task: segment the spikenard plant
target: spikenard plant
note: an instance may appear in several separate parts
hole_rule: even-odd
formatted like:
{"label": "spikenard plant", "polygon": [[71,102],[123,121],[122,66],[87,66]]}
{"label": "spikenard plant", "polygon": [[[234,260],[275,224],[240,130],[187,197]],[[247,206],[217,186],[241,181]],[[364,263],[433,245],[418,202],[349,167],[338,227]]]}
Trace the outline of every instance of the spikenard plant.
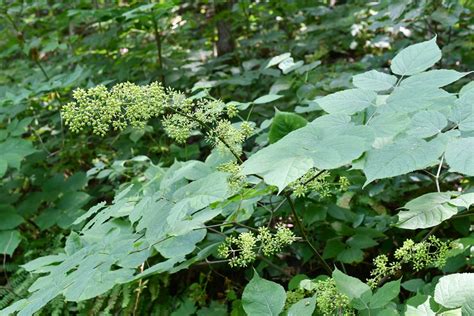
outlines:
{"label": "spikenard plant", "polygon": [[[308,194],[324,185],[313,181],[330,170],[347,168],[351,164],[353,170],[362,170],[366,177],[365,187],[381,179],[404,176],[417,170],[437,170],[432,175],[436,191],[422,195],[407,203],[399,214],[395,226],[401,229],[431,228],[430,236],[438,225],[452,217],[466,215],[474,201],[474,193],[463,192],[461,186],[447,192],[441,192],[442,174],[449,166],[449,172],[474,177],[474,163],[472,152],[474,145],[474,83],[466,84],[456,95],[441,88],[469,74],[451,70],[427,70],[440,60],[441,52],[434,39],[407,47],[391,61],[392,75],[372,70],[353,77],[354,88],[325,96],[316,100],[321,110],[327,112],[308,124],[288,124],[296,129],[244,160],[242,143],[251,134],[250,123],[236,128],[224,115],[236,115],[234,107],[226,110],[221,102],[214,100],[193,101],[178,93],[154,84],[140,87],[129,83],[116,85],[111,91],[102,86],[75,92],[76,101],[64,107],[63,116],[75,132],[90,124],[97,134],[104,134],[110,127],[120,129],[127,125],[142,126],[147,119],[162,116],[165,131],[177,141],[185,141],[199,127],[218,148],[203,161],[175,162],[169,169],[150,164],[143,177],[122,187],[110,204],[100,203],[74,221],[83,228],[69,235],[63,252],[39,258],[24,265],[24,269],[40,276],[30,288],[31,295],[14,303],[1,312],[31,315],[60,295],[67,301],[78,302],[101,295],[119,284],[127,284],[154,274],[172,274],[217,255],[218,250],[234,266],[247,266],[260,255],[274,255],[296,240],[289,228],[294,223],[301,236],[300,240],[307,244],[331,279],[298,278],[291,290],[301,289],[303,294],[297,302],[288,301],[288,294],[281,285],[261,278],[257,272],[243,291],[241,304],[247,315],[278,315],[285,311],[288,315],[339,314],[417,315],[422,311],[432,315],[445,312],[469,315],[474,314],[473,273],[452,274],[433,281],[431,295],[401,304],[399,298],[401,279],[386,282],[396,273],[389,272],[372,286],[331,267],[321,255],[296,210],[295,198]],[[429,262],[430,245],[444,246],[428,236],[424,243],[410,250],[411,259],[422,258],[426,261],[422,268],[434,265],[440,269],[446,258],[472,247],[472,240],[459,242],[449,250],[444,248],[439,262]],[[273,216],[283,204],[290,208],[291,215],[287,218]],[[257,228],[242,224],[254,217]],[[267,211],[266,216],[254,213],[258,206]],[[347,180],[341,179],[338,185],[347,189]],[[232,258],[232,244],[240,247]]]}

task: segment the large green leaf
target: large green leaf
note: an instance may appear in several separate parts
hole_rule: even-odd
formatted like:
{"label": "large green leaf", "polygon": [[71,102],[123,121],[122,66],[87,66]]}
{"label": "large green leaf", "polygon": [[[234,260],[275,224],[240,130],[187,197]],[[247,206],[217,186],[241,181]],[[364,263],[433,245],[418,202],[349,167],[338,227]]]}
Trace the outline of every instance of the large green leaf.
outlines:
{"label": "large green leaf", "polygon": [[307,120],[301,116],[297,114],[289,112],[285,112],[277,111],[273,119],[270,127],[269,136],[269,142],[274,143],[282,138],[291,132],[307,125]]}
{"label": "large green leaf", "polygon": [[381,113],[385,112],[400,113],[413,113],[422,110],[435,110],[442,111],[447,109],[456,102],[456,97],[442,89],[431,87],[413,87],[409,86],[407,87],[397,87],[386,100],[386,104],[382,105],[377,111]]}
{"label": "large green leaf", "polygon": [[452,172],[458,172],[470,176],[474,176],[474,137],[469,137],[465,138],[460,138],[453,140],[449,142],[446,151],[446,161],[449,165]]}
{"label": "large green leaf", "polygon": [[[471,100],[469,100],[465,97],[460,97],[456,102],[451,113],[450,114],[449,119],[458,125],[459,130],[468,132],[469,131],[474,131],[474,106]],[[470,97],[474,99],[474,95]]]}
{"label": "large green leaf", "polygon": [[438,88],[445,86],[456,81],[469,74],[468,72],[458,72],[454,70],[439,69],[435,70],[432,70],[425,72],[420,73],[407,78],[401,82],[400,86],[427,86],[431,87]]}
{"label": "large green leaf", "polygon": [[410,128],[408,129],[407,134],[416,137],[425,138],[433,136],[441,132],[446,126],[448,122],[445,116],[439,112],[435,111],[428,111],[424,110],[417,113],[413,116]]}
{"label": "large green leaf", "polygon": [[30,142],[26,140],[20,138],[16,138],[10,137],[5,140],[4,142],[0,142],[0,153],[2,153],[2,160],[6,161],[9,167],[19,169],[22,160],[27,156],[35,152],[35,150]]}
{"label": "large green leaf", "polygon": [[393,88],[397,81],[397,77],[373,70],[367,72],[353,76],[353,84],[358,88],[366,90],[375,91],[384,91]]}
{"label": "large green leaf", "polygon": [[458,273],[441,277],[436,285],[434,296],[435,301],[447,308],[455,308],[462,307],[463,315],[474,315],[474,273]]}
{"label": "large green leaf", "polygon": [[370,106],[375,104],[376,93],[372,91],[368,90],[358,89],[350,89],[331,94],[316,100],[316,101],[325,112],[332,114],[344,114],[351,115],[357,112],[361,111]]}
{"label": "large green leaf", "polygon": [[247,175],[252,174],[261,175],[268,184],[275,185],[282,191],[288,184],[301,176],[313,167],[320,169],[334,169],[350,163],[370,147],[373,140],[373,130],[367,126],[357,126],[350,122],[350,117],[342,115],[323,115],[306,126],[290,133],[279,141],[259,151],[248,159],[243,165],[243,173]]}
{"label": "large green leaf", "polygon": [[437,313],[433,311],[431,307],[430,300],[432,299],[431,296],[428,296],[425,301],[421,304],[417,306],[407,305],[407,311],[405,312],[405,316],[422,316],[420,315],[427,316],[435,316],[438,314]]}
{"label": "large green leaf", "polygon": [[291,53],[284,53],[282,54],[271,58],[265,67],[266,68],[268,68],[278,64],[283,61],[291,57]]}
{"label": "large green leaf", "polygon": [[8,163],[7,160],[3,159],[0,159],[0,178],[4,176],[8,167]]}
{"label": "large green leaf", "polygon": [[356,300],[360,300],[364,302],[368,301],[372,295],[371,290],[369,286],[358,279],[347,275],[337,269],[336,268],[332,274],[332,276],[336,282],[336,286],[339,292],[347,296],[352,301]]}
{"label": "large green leaf", "polygon": [[3,231],[0,231],[0,253],[2,254],[6,254],[11,256],[20,243],[21,239],[21,234],[16,230],[7,230]]}
{"label": "large green leaf", "polygon": [[14,208],[8,205],[0,205],[0,219],[1,217],[0,226],[0,230],[7,230],[16,228],[19,225],[24,222],[24,218],[16,212]]}
{"label": "large green leaf", "polygon": [[458,207],[467,209],[472,205],[474,204],[474,192],[469,192],[471,193],[465,193],[461,195],[450,201],[450,204],[452,204]]}
{"label": "large green leaf", "polygon": [[409,126],[411,121],[407,114],[392,113],[384,113],[373,117],[367,124],[372,127],[377,137],[393,137],[397,135],[403,131]]}
{"label": "large green leaf", "polygon": [[392,61],[391,68],[392,72],[398,75],[407,76],[413,75],[424,71],[432,66],[441,59],[441,51],[436,43],[436,36],[433,39],[406,47],[395,56]]}
{"label": "large green leaf", "polygon": [[403,208],[409,211],[403,211],[398,214],[398,221],[396,225],[401,228],[408,229],[417,229],[433,227],[450,218],[458,212],[457,207],[449,204],[452,196],[457,196],[456,192],[433,192],[421,196],[407,203]]}
{"label": "large green leaf", "polygon": [[282,95],[268,94],[269,95],[265,95],[258,98],[253,101],[254,104],[263,104],[272,102],[279,99],[283,97]]}
{"label": "large green leaf", "polygon": [[313,315],[314,310],[316,306],[316,296],[314,296],[310,298],[305,298],[292,305],[288,311],[288,316],[309,316]]}
{"label": "large green leaf", "polygon": [[276,316],[280,314],[285,304],[286,297],[286,293],[283,287],[276,283],[261,278],[255,270],[252,280],[246,285],[242,295],[242,304],[245,311],[248,315],[257,315],[266,316],[264,315]]}
{"label": "large green leaf", "polygon": [[407,137],[396,141],[379,149],[373,149],[368,152],[366,161],[363,169],[367,179],[365,185],[377,179],[387,178],[405,174],[416,170],[423,169],[437,163],[444,150],[443,144],[440,140],[436,139],[428,142],[422,139],[411,137]]}
{"label": "large green leaf", "polygon": [[398,280],[392,281],[385,284],[375,292],[375,294],[370,298],[369,306],[374,309],[380,308],[386,305],[392,300],[397,297],[400,292],[400,279]]}

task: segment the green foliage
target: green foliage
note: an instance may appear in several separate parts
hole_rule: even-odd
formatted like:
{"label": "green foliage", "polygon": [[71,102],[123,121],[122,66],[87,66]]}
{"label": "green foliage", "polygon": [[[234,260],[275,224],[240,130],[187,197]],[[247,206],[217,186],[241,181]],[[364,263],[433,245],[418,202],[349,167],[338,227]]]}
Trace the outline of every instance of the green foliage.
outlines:
{"label": "green foliage", "polygon": [[473,304],[473,282],[474,275],[471,273],[460,273],[441,277],[435,288],[434,298],[436,302],[447,308],[456,308],[461,307],[462,313],[468,315],[474,313]]}
{"label": "green foliage", "polygon": [[86,2],[6,1],[1,5],[0,62],[0,246],[3,256],[0,295],[0,314],[37,315],[467,315],[474,313],[471,276],[473,236],[474,112],[472,5],[467,1],[279,1],[255,2],[183,1],[98,1]]}
{"label": "green foliage", "polygon": [[285,112],[277,111],[274,117],[270,128],[268,137],[270,143],[274,143],[282,138],[289,133],[299,128],[304,127],[307,123],[306,119],[294,113],[289,113]]}
{"label": "green foliage", "polygon": [[281,251],[283,247],[291,245],[296,239],[291,230],[282,225],[276,225],[276,231],[273,235],[267,227],[259,227],[256,236],[251,232],[240,233],[238,237],[229,236],[225,240],[219,247],[218,252],[220,257],[226,259],[230,257],[229,264],[232,267],[246,267],[255,261],[260,252],[265,256],[271,256]]}
{"label": "green foliage", "polygon": [[261,278],[255,270],[253,277],[244,289],[242,296],[242,301],[243,307],[246,313],[252,315],[279,315],[283,309],[285,302],[286,294],[284,288],[278,284]]}
{"label": "green foliage", "polygon": [[394,254],[394,261],[390,261],[386,255],[379,255],[374,260],[374,270],[371,271],[372,278],[368,280],[369,285],[374,288],[384,279],[397,274],[402,268],[404,264],[410,264],[415,271],[431,267],[442,269],[446,264],[449,255],[449,251],[453,246],[441,241],[434,236],[430,236],[427,240],[416,243],[409,239],[404,241],[403,246],[397,249]]}

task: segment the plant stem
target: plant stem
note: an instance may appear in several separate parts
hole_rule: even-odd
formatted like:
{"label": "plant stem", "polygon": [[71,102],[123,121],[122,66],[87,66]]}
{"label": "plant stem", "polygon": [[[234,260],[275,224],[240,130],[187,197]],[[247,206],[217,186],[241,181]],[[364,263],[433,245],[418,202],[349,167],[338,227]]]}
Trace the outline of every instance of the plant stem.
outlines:
{"label": "plant stem", "polygon": [[[183,116],[198,123],[209,131],[213,130],[212,129],[208,124],[190,115],[181,112],[177,110],[170,107],[169,109],[175,113]],[[229,150],[238,161],[241,165],[243,163],[242,159],[240,157],[231,147],[226,141],[226,140],[219,136],[216,137],[229,149]]]}
{"label": "plant stem", "polygon": [[[136,289],[137,293],[136,298],[133,311],[133,315],[135,316],[137,311],[140,297],[142,290],[143,290],[142,285],[143,279],[140,279],[139,282],[137,290]],[[140,272],[142,273],[144,270],[144,262],[140,267]]]}
{"label": "plant stem", "polygon": [[469,211],[467,212],[465,212],[465,213],[453,216],[452,219],[456,219],[466,217],[474,216],[474,213]]}
{"label": "plant stem", "polygon": [[438,168],[435,178],[436,187],[438,192],[441,192],[440,188],[439,179],[440,173],[442,169],[442,167],[444,160],[444,154],[441,158]]}
{"label": "plant stem", "polygon": [[293,276],[290,273],[279,266],[272,262],[267,258],[261,255],[258,255],[258,259],[262,260],[263,261],[269,265],[271,267],[275,269],[281,273],[289,277]]}
{"label": "plant stem", "polygon": [[300,231],[302,235],[303,238],[310,247],[316,256],[322,264],[327,273],[330,275],[332,274],[332,270],[328,264],[321,255],[316,248],[311,242],[308,237],[301,222],[298,217],[297,213],[290,195],[286,194],[285,196],[290,206],[292,214],[294,218],[296,225]]}
{"label": "plant stem", "polygon": [[[25,44],[25,40],[22,33],[11,16],[5,11],[3,13],[11,24],[14,29],[17,33],[17,38],[21,48],[20,50],[23,55],[28,59],[29,58],[27,54],[23,51],[23,48]],[[49,81],[50,78],[45,70],[42,66],[38,59],[32,58],[33,62],[39,67],[46,80]]]}
{"label": "plant stem", "polygon": [[152,10],[151,15],[152,13],[152,20],[154,32],[154,35],[157,48],[158,60],[158,65],[162,84],[165,85],[165,79],[163,71],[163,67],[162,48],[162,37],[158,29],[157,21],[156,20]]}
{"label": "plant stem", "polygon": [[425,241],[432,235],[440,228],[440,225],[436,225],[438,226],[435,226],[432,228],[431,229],[427,234],[422,240],[422,242]]}
{"label": "plant stem", "polygon": [[321,170],[315,175],[309,179],[305,182],[304,181],[303,186],[307,185],[309,183],[314,180],[318,177],[324,172],[326,171],[323,169]]}

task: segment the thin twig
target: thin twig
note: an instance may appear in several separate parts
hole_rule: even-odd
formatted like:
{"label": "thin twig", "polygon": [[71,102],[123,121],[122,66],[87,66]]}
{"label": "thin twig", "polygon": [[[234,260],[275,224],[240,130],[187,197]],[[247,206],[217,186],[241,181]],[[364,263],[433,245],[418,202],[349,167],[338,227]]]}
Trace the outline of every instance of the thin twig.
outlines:
{"label": "thin twig", "polygon": [[300,221],[296,212],[296,210],[289,194],[286,194],[285,196],[289,204],[296,224],[301,233],[303,238],[310,247],[316,256],[322,264],[324,269],[331,275],[332,274],[332,270],[313,244],[312,244],[307,235],[305,231],[301,222]]}
{"label": "thin twig", "polygon": [[284,269],[272,262],[267,258],[261,255],[258,255],[258,259],[259,259],[263,261],[269,265],[271,267],[285,275],[289,277],[293,276],[290,273]]}
{"label": "thin twig", "polygon": [[[133,311],[133,315],[135,316],[138,308],[139,299],[142,291],[142,285],[143,279],[140,279],[138,285],[136,298]],[[140,267],[140,272],[143,273],[144,269],[144,263],[142,263],[142,265]]]}
{"label": "thin twig", "polygon": [[158,60],[158,64],[160,72],[161,81],[164,86],[165,84],[165,78],[163,70],[162,46],[162,37],[158,29],[158,27],[156,19],[154,15],[154,11],[153,10],[151,11],[152,17],[152,22],[154,31],[154,35],[157,48]]}
{"label": "thin twig", "polygon": [[[171,107],[169,109],[175,113],[183,116],[192,120],[196,122],[209,131],[213,130],[212,129],[208,124],[192,116],[185,113],[183,113]],[[244,163],[240,157],[224,139],[218,135],[217,136],[217,137],[229,150],[233,155],[239,162],[240,164]]]}
{"label": "thin twig", "polygon": [[436,187],[438,192],[441,192],[440,187],[439,181],[440,173],[442,169],[442,167],[444,160],[444,154],[441,158],[435,178]]}

